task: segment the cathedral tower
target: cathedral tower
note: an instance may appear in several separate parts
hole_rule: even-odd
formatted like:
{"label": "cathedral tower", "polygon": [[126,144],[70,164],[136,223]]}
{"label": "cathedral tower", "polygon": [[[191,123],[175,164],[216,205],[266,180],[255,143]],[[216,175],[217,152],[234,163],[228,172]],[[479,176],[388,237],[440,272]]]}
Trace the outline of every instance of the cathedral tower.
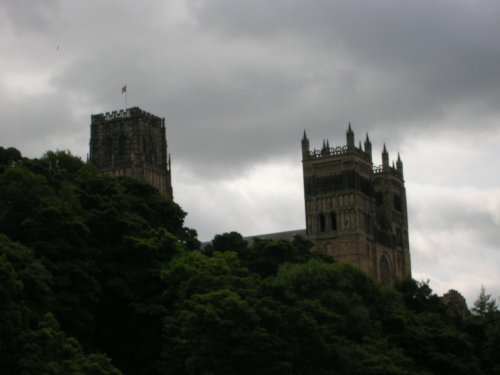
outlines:
{"label": "cathedral tower", "polygon": [[124,110],[91,115],[91,129],[89,162],[101,171],[116,176],[127,176],[142,179],[154,186],[165,196],[173,198],[171,179],[170,157],[167,152],[165,120],[142,110],[138,106]]}
{"label": "cathedral tower", "polygon": [[372,147],[367,134],[363,149],[354,145],[354,134],[349,123],[346,135],[346,146],[330,147],[328,141],[324,142],[321,150],[309,150],[309,141],[305,132],[302,141],[303,170],[307,237],[315,242],[316,249],[339,260],[354,264],[382,283],[389,284],[396,280],[411,275],[406,198],[403,176],[403,164],[399,156],[395,167],[389,165],[389,156],[385,146],[382,153],[382,166],[374,166],[372,162]]}

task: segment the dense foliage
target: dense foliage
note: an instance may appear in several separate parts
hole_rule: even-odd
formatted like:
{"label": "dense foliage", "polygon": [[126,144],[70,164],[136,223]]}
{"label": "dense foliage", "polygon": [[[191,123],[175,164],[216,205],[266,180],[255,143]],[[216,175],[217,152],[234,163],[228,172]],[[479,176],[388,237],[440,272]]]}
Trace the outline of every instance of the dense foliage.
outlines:
{"label": "dense foliage", "polygon": [[297,237],[294,241],[258,240],[248,243],[236,232],[218,235],[202,250],[195,231],[184,226],[185,214],[179,206],[145,183],[129,178],[113,178],[100,174],[68,152],[49,152],[39,159],[26,159],[15,149],[0,148],[0,368],[2,374],[394,374],[500,374],[500,314],[494,299],[482,290],[470,315],[460,316],[450,314],[442,300],[433,293],[427,283],[408,279],[391,288],[383,287],[355,268],[315,254],[309,241]]}

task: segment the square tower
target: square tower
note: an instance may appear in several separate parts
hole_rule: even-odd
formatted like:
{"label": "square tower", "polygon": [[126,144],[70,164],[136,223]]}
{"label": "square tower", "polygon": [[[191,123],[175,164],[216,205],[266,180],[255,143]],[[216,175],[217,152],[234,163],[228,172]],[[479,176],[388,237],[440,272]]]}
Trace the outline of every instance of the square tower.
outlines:
{"label": "square tower", "polygon": [[355,146],[353,133],[350,123],[346,134],[347,142],[346,146],[330,147],[328,140],[323,142],[322,149],[310,151],[308,138],[305,132],[302,141],[302,153],[307,237],[315,243],[316,250],[339,260],[354,264],[377,280],[385,284],[390,284],[397,279],[401,279],[411,274],[408,233],[406,198],[403,176],[403,166],[398,154],[397,166],[389,166],[389,159],[385,144],[382,156],[382,166],[373,167],[371,143],[367,134],[364,148]]}
{"label": "square tower", "polygon": [[98,170],[113,176],[125,176],[137,178],[144,180],[156,188],[165,196],[173,199],[173,193],[171,183],[171,170],[170,157],[167,151],[165,120],[142,110],[136,106],[128,109],[93,115],[91,117],[91,130],[89,162],[95,166]]}

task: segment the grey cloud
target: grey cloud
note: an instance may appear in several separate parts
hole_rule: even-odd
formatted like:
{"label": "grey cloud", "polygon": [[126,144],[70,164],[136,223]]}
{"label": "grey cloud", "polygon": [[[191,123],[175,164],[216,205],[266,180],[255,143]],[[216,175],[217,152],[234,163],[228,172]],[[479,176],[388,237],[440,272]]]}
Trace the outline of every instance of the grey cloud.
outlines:
{"label": "grey cloud", "polygon": [[500,5],[494,1],[471,2],[466,0],[434,2],[430,0],[417,2],[402,2],[395,0],[385,0],[362,3],[347,1],[336,1],[320,0],[307,2],[282,0],[270,3],[266,1],[241,1],[236,3],[226,0],[217,0],[209,2],[197,2],[193,8],[199,22],[204,26],[211,27],[226,37],[239,36],[262,39],[290,34],[294,37],[311,42],[324,48],[341,46],[355,55],[359,55],[368,64],[379,64],[388,71],[398,70],[407,66],[434,66],[438,61],[460,63],[461,58],[490,60],[494,57],[498,58],[499,49],[496,40],[500,26]]}
{"label": "grey cloud", "polygon": [[436,249],[426,247],[427,260],[440,258],[444,263],[458,251],[466,256],[500,257],[500,235],[499,226],[493,210],[488,207],[488,202],[495,201],[496,190],[485,189],[457,188],[450,187],[444,188],[437,186],[432,187],[409,184],[407,188],[410,197],[408,202],[409,210],[409,219],[412,231],[419,236],[424,235],[428,238],[421,238]]}
{"label": "grey cloud", "polygon": [[[139,7],[131,3],[117,9],[111,6],[64,8],[68,23],[76,23],[65,38],[64,52],[70,56],[64,71],[55,73],[51,83],[89,116],[80,127],[86,127],[91,113],[110,110],[125,106],[118,89],[126,82],[129,88],[129,103],[166,117],[172,152],[201,173],[213,177],[231,169],[237,171],[257,162],[282,155],[298,155],[301,130],[308,129],[315,147],[319,147],[322,139],[328,137],[334,146],[345,143],[345,130],[349,121],[353,124],[357,139],[363,139],[366,131],[380,144],[389,140],[396,146],[406,134],[410,123],[424,128],[429,120],[445,115],[447,107],[471,95],[484,106],[494,107],[499,95],[480,96],[473,88],[484,85],[480,78],[466,72],[462,56],[477,55],[469,51],[473,46],[479,53],[488,46],[493,63],[496,51],[488,41],[488,30],[496,27],[491,22],[461,32],[459,25],[494,18],[495,11],[485,15],[476,10],[463,16],[464,2],[450,10],[451,17],[442,18],[450,3],[399,5],[390,1],[366,4],[362,7],[351,2],[236,2],[219,1],[195,3],[194,24],[162,25],[157,17],[165,8]],[[475,45],[480,36],[485,36],[482,44]],[[134,16],[142,21],[133,24]],[[494,87],[494,78],[487,83]]]}
{"label": "grey cloud", "polygon": [[[225,0],[198,3],[194,8],[201,24],[210,27],[225,38],[253,38],[264,40],[271,38],[280,39],[288,35],[316,48],[331,51],[332,60],[338,58],[335,53],[340,52],[340,58],[350,57],[360,70],[374,69],[378,75],[385,76],[390,86],[395,79],[398,83],[385,99],[394,104],[392,108],[377,114],[376,120],[390,120],[401,113],[401,117],[421,117],[423,111],[439,112],[457,101],[463,101],[480,96],[486,111],[496,110],[499,103],[499,77],[500,47],[496,40],[500,32],[500,5],[492,0],[473,3],[466,1],[441,1],[403,2],[392,0],[359,3],[350,1],[325,1],[301,2],[278,1],[270,3],[263,1],[232,2]],[[377,100],[377,94],[369,92],[368,101]]]}
{"label": "grey cloud", "polygon": [[[75,39],[87,50],[54,81],[59,88],[69,91],[93,113],[123,107],[123,100],[117,89],[126,81],[129,85],[129,102],[166,117],[172,139],[171,146],[177,156],[200,166],[209,158],[211,167],[201,166],[199,172],[213,175],[216,169],[227,170],[233,166],[237,169],[270,157],[298,152],[299,137],[304,127],[319,138],[330,137],[334,144],[343,144],[346,125],[351,120],[358,136],[363,138],[366,131],[383,141],[390,139],[397,144],[410,118],[425,124],[425,119],[441,115],[451,98],[447,96],[438,101],[433,85],[440,80],[423,77],[412,53],[419,41],[410,31],[395,33],[396,28],[405,28],[404,19],[417,15],[415,25],[427,16],[389,3],[379,7],[369,4],[363,11],[348,3],[317,2],[317,7],[300,3],[284,6],[282,15],[274,3],[225,3],[216,1],[197,9],[195,26],[183,25],[172,37],[169,26],[151,25],[154,10],[141,10],[139,16],[144,20],[137,27],[130,24],[135,8],[116,11],[108,6],[98,11],[85,10],[81,17],[92,21],[92,27],[84,35],[75,33]],[[219,32],[206,34],[207,24]],[[422,60],[427,53],[418,54]],[[437,28],[435,19],[430,25]],[[247,16],[257,11],[254,18]],[[378,41],[370,40],[376,34]]]}
{"label": "grey cloud", "polygon": [[[70,146],[56,141],[59,138],[66,139],[71,138],[80,131],[78,124],[75,120],[70,103],[63,95],[45,94],[41,95],[33,95],[21,101],[10,101],[5,98],[0,106],[2,113],[2,142],[7,146],[12,146],[20,149],[23,154],[32,157],[39,156],[50,148],[66,149]],[[57,133],[57,137],[53,136]]]}
{"label": "grey cloud", "polygon": [[5,28],[9,28],[20,34],[43,32],[53,29],[56,19],[58,19],[61,0],[42,0],[38,1],[24,0],[5,0],[0,7],[0,19],[2,19]]}

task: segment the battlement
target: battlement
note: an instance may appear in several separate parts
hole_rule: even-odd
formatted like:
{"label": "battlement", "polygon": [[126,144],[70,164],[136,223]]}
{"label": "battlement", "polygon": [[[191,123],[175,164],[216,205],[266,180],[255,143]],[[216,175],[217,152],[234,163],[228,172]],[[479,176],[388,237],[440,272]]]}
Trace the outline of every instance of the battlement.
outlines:
{"label": "battlement", "polygon": [[347,154],[348,150],[347,151],[347,146],[338,146],[336,147],[324,148],[320,150],[316,149],[312,150],[314,151],[309,151],[309,156],[313,158],[320,158],[323,156],[334,156]]}
{"label": "battlement", "polygon": [[102,113],[100,114],[91,115],[91,123],[95,124],[108,122],[113,120],[117,120],[133,118],[141,118],[155,126],[163,128],[165,127],[165,123],[163,118],[161,118],[143,110],[138,107],[133,107],[131,108]]}
{"label": "battlement", "polygon": [[[391,175],[402,178],[402,171],[392,166],[390,167],[389,167],[388,171]],[[374,175],[382,175],[385,171],[383,167],[383,165],[376,165],[378,166],[373,166],[372,170]]]}
{"label": "battlement", "polygon": [[354,147],[356,148],[350,149],[345,145],[343,146],[331,147],[327,147],[320,149],[315,149],[311,151],[308,151],[308,157],[317,159],[325,157],[339,156],[346,155],[350,153],[356,154],[368,160],[369,160],[369,154],[360,148]]}

